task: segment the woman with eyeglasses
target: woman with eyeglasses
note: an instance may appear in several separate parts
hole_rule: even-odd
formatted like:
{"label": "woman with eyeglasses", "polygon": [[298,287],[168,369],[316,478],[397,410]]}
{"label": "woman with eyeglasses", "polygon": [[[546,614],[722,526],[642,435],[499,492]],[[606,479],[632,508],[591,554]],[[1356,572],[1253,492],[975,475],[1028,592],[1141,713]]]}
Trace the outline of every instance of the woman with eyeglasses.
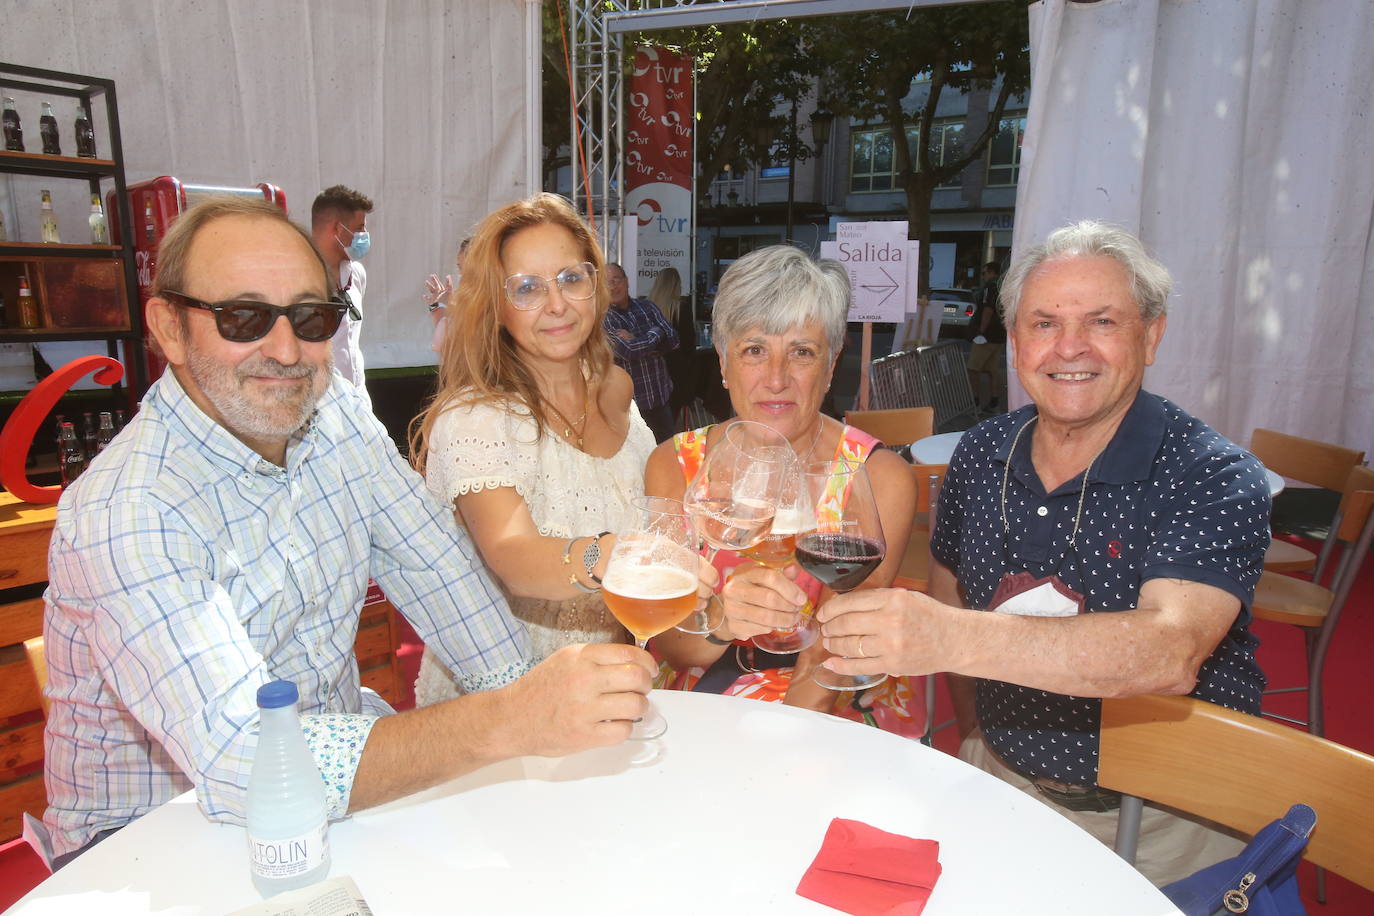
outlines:
{"label": "woman with eyeglasses", "polygon": [[[614,365],[602,324],[609,302],[602,252],[587,227],[562,197],[540,194],[490,213],[473,234],[440,357],[438,394],[414,425],[411,454],[435,495],[449,503],[506,591],[514,614],[525,622],[540,658],[570,643],[629,642],[628,635],[603,604],[599,589],[615,534],[633,520],[632,498],[643,495],[643,469],[656,442],[632,401],[631,376]],[[426,705],[457,695],[458,688],[443,666],[427,652],[416,685],[417,704]]]}

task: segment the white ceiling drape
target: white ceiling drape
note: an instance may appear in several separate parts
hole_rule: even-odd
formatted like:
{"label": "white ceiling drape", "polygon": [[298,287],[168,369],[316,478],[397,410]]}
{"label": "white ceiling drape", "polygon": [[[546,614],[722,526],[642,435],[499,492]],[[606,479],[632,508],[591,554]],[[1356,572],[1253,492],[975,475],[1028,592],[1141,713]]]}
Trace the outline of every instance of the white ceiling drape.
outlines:
{"label": "white ceiling drape", "polygon": [[1094,3],[1043,0],[1030,8],[1033,82],[1018,193],[1014,247],[1019,252],[1067,221],[1102,218],[1137,232],[1176,277],[1168,328],[1145,387],[1170,398],[1243,445],[1257,425],[1374,452],[1374,171],[1369,162],[1374,145],[1374,5],[1362,0],[1104,0]]}
{"label": "white ceiling drape", "polygon": [[[537,113],[529,118],[526,87],[531,72],[530,23],[540,15],[538,0],[8,0],[0,24],[0,61],[115,79],[128,181],[170,175],[191,184],[250,186],[266,181],[284,188],[292,218],[308,226],[310,205],[320,189],[341,182],[374,199],[362,344],[368,368],[433,364],[431,324],[420,298],[425,276],[452,271],[457,245],[475,222],[496,206],[529,193],[537,171]],[[37,179],[0,180],[0,208],[36,240]],[[87,208],[79,193],[59,200],[59,223],[72,241],[85,232]],[[70,100],[56,100],[65,144],[70,144]],[[26,136],[38,141],[37,110],[25,113]],[[27,364],[27,356],[7,353],[0,360]],[[98,128],[102,154],[109,151]]]}

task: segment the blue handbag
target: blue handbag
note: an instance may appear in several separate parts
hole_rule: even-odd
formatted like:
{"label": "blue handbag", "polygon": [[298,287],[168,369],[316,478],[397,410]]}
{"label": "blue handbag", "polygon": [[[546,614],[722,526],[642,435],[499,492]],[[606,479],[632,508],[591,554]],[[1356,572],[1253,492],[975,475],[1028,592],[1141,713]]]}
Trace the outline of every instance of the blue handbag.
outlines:
{"label": "blue handbag", "polygon": [[1187,916],[1209,916],[1213,914],[1244,913],[1254,916],[1305,916],[1306,912],[1299,896],[1296,869],[1317,819],[1312,807],[1295,803],[1284,817],[1265,826],[1238,856],[1215,864],[1162,888],[1162,892]]}

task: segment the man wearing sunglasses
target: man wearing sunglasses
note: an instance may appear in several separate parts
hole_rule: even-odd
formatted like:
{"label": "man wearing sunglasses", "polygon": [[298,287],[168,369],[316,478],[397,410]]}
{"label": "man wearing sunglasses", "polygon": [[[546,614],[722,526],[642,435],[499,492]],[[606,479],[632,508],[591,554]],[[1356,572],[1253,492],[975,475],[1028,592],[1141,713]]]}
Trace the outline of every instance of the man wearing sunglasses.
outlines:
{"label": "man wearing sunglasses", "polygon": [[367,399],[363,358],[360,343],[363,301],[368,275],[360,262],[370,249],[370,234],[367,229],[367,218],[373,209],[372,199],[344,185],[333,185],[318,194],[311,208],[311,232],[315,247],[324,260],[330,282],[336,285],[339,294],[350,308],[333,342],[334,365],[342,376],[353,383]]}
{"label": "man wearing sunglasses", "polygon": [[[334,818],[405,795],[502,759],[529,754],[556,756],[621,741],[645,708],[652,670],[632,646],[569,646],[532,666],[526,635],[448,508],[433,499],[356,390],[331,372],[331,340],[344,310],[307,235],[265,201],[216,197],[182,215],[162,243],[147,322],[170,368],[148,391],[138,414],[62,497],[51,545],[45,616],[52,702],[46,755],[49,807],[45,818],[59,866],[133,820],[191,787],[207,817],[243,824],[247,782],[257,740],[256,688],[279,677],[297,684],[306,739],[322,772]],[[360,685],[353,645],[369,576],[375,578],[462,685],[465,696],[400,714]]]}
{"label": "man wearing sunglasses", "polygon": [[679,347],[678,333],[650,300],[631,298],[626,273],[618,263],[607,263],[607,280],[610,296],[610,306],[603,321],[613,348],[615,363],[630,373],[634,387],[634,400],[643,418],[652,431],[657,442],[663,442],[674,434],[673,416],[669,404],[672,386],[664,356]]}

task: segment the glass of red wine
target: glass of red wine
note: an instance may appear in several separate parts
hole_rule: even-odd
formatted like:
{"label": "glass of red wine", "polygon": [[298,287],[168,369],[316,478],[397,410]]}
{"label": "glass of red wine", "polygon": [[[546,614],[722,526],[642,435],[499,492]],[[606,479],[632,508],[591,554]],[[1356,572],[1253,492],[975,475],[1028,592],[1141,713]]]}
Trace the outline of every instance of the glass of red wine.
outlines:
{"label": "glass of red wine", "polygon": [[[862,584],[884,559],[886,548],[876,502],[864,464],[859,461],[841,459],[809,465],[805,472],[808,501],[815,511],[809,527],[796,536],[795,559],[803,569],[836,593],[848,592]],[[813,676],[817,683],[829,689],[847,691],[862,690],[882,682],[888,675],[842,675],[818,666]]]}

